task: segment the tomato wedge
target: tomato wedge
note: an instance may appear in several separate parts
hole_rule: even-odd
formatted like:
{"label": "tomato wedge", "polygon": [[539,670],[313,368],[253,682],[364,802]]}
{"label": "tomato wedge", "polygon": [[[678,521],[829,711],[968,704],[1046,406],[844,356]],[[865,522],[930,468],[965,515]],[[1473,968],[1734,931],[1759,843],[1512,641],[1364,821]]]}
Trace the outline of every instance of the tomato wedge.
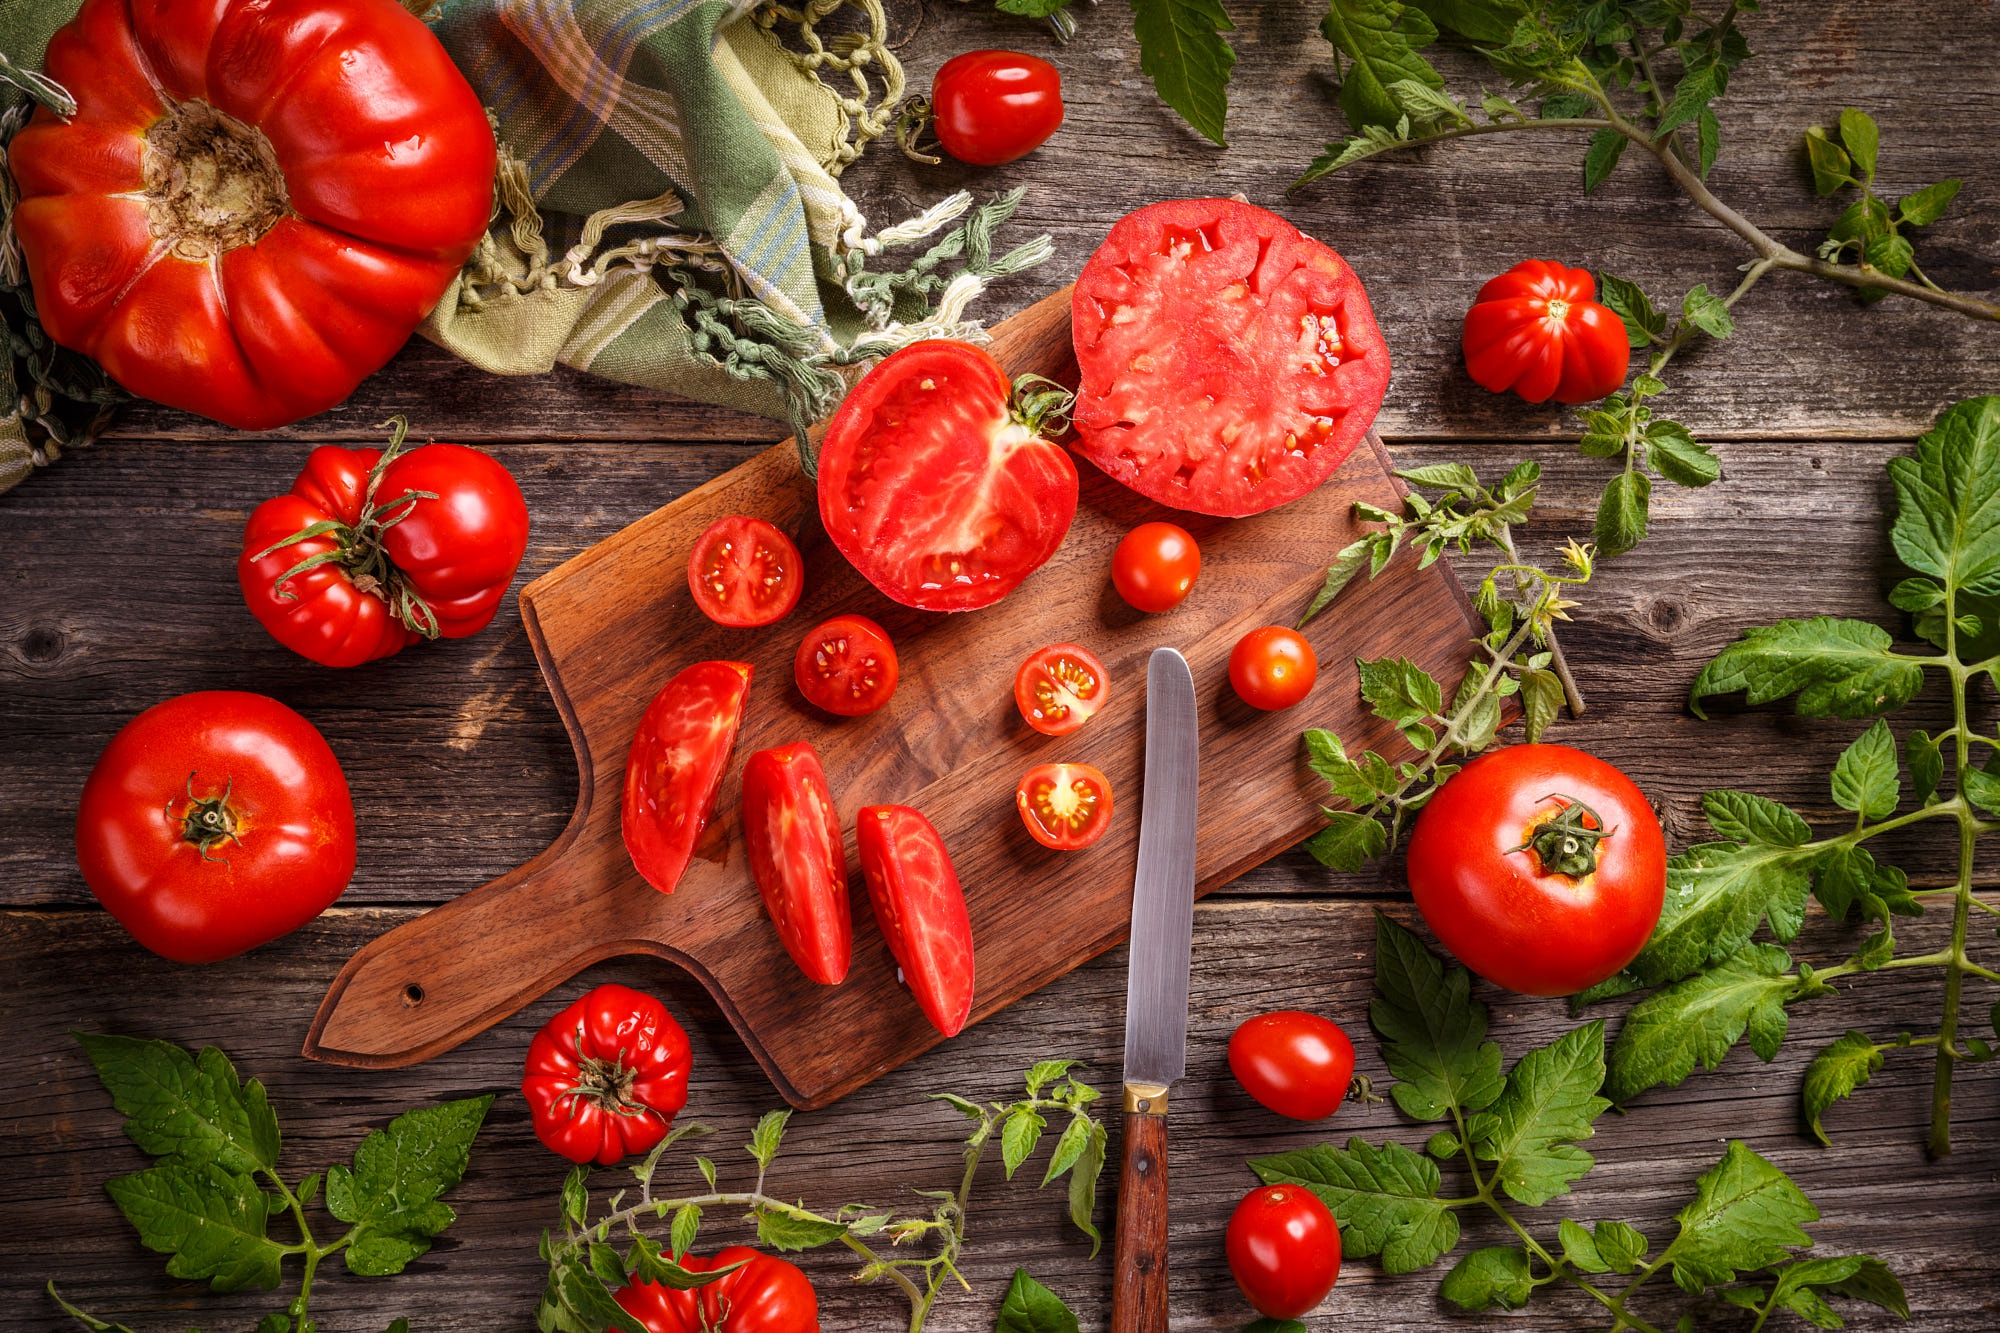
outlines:
{"label": "tomato wedge", "polygon": [[1113,791],[1103,772],[1089,765],[1057,763],[1037,766],[1026,773],[1017,787],[1017,805],[1028,832],[1042,845],[1060,851],[1080,850],[1099,840],[1108,829],[1113,813]]}
{"label": "tomato wedge", "polygon": [[1109,675],[1099,658],[1079,645],[1063,643],[1041,649],[1023,662],[1014,679],[1014,698],[1024,720],[1036,731],[1053,736],[1072,733],[1109,702]]}
{"label": "tomato wedge", "polygon": [[875,367],[847,397],[832,419],[819,454],[818,498],[823,523],[836,548],[882,593],[901,604],[936,611],[970,611],[997,602],[1052,556],[1070,528],[1078,500],[1078,473],[1066,450],[1041,436],[1010,407],[1013,385],[987,352],[964,342],[931,338],[897,351]]}
{"label": "tomato wedge", "polygon": [[764,519],[732,514],[716,521],[698,538],[689,559],[688,580],[697,608],[712,621],[727,627],[754,627],[772,624],[795,608],[803,589],[803,562],[795,544],[779,529]]}
{"label": "tomato wedge", "polygon": [[852,958],[852,928],[840,825],[820,759],[810,743],[799,742],[751,754],[742,777],[743,825],[751,871],[785,948],[808,979],[830,986],[845,978]]}
{"label": "tomato wedge", "polygon": [[865,616],[840,615],[814,628],[801,642],[795,658],[795,680],[803,696],[814,705],[839,716],[862,716],[873,712],[889,702],[899,678],[898,658],[886,631]]}
{"label": "tomato wedge", "polygon": [[862,808],[856,826],[860,863],[876,919],[916,1001],[930,1022],[947,1038],[961,1032],[969,1015],[974,987],[974,954],[971,927],[962,890],[943,841],[924,814],[908,806],[887,805]]}
{"label": "tomato wedge", "polygon": [[1262,512],[1308,493],[1334,472],[1362,439],[1381,404],[1389,379],[1389,357],[1360,281],[1340,256],[1271,212],[1232,200],[1198,199],[1153,204],[1121,219],[1083,269],[1073,293],[1073,337],[1081,376],[1074,416],[1080,453],[1113,478],[1162,504],[1214,515],[1239,516]]}
{"label": "tomato wedge", "polygon": [[687,867],[693,848],[710,817],[739,728],[753,670],[748,662],[706,661],[691,665],[666,682],[647,708],[628,755],[621,819],[624,842],[636,868],[654,888],[670,894]]}

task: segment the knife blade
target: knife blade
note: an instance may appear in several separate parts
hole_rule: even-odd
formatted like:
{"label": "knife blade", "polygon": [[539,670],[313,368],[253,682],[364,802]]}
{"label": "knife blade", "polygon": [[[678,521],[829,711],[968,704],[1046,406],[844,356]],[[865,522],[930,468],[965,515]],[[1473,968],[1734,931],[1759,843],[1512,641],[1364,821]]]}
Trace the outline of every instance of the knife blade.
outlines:
{"label": "knife blade", "polygon": [[1185,658],[1173,648],[1157,648],[1150,658],[1147,679],[1147,732],[1141,823],[1128,964],[1122,1157],[1116,1225],[1112,1333],[1163,1333],[1167,1328],[1167,1159],[1166,1118],[1169,1086],[1184,1075],[1195,872],[1198,758],[1198,716],[1191,672]]}

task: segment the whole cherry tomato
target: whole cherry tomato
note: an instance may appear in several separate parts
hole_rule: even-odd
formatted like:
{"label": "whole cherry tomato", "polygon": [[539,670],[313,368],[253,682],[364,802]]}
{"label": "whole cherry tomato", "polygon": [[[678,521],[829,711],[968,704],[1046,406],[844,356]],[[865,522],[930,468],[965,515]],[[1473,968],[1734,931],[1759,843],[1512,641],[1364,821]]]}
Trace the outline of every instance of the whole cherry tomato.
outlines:
{"label": "whole cherry tomato", "polygon": [[1245,1298],[1260,1314],[1275,1319],[1297,1319],[1317,1307],[1334,1287],[1340,1266],[1341,1242],[1335,1219],[1324,1203],[1308,1189],[1293,1184],[1264,1185],[1248,1193],[1233,1212],[1226,1231],[1225,1248],[1231,1273]]}
{"label": "whole cherry tomato", "polygon": [[1113,794],[1109,781],[1101,771],[1089,765],[1056,763],[1036,766],[1025,774],[1017,786],[1017,808],[1030,835],[1045,847],[1062,851],[1080,850],[1098,841],[1108,829],[1113,813]]}
{"label": "whole cherry tomato", "polygon": [[1064,115],[1059,72],[1049,63],[1033,56],[1005,50],[978,50],[958,55],[941,66],[934,79],[931,101],[936,133],[940,143],[952,157],[971,165],[994,166],[1020,159],[1051,137],[1061,125]]}
{"label": "whole cherry tomato", "polygon": [[860,862],[876,920],[917,1003],[931,1023],[947,1038],[961,1032],[969,1015],[974,989],[974,939],[962,890],[944,843],[927,817],[909,806],[883,805],[862,808],[856,819],[856,837]]}
{"label": "whole cherry tomato", "polygon": [[618,984],[598,985],[551,1019],[531,1041],[521,1085],[538,1139],[549,1149],[574,1162],[613,1165],[629,1154],[646,1154],[666,1136],[674,1117],[686,1104],[693,1055],[685,1032],[656,998]]}
{"label": "whole cherry tomato", "polygon": [[1484,284],[1464,320],[1462,342],[1468,373],[1483,387],[1496,393],[1512,390],[1527,402],[1585,403],[1607,396],[1621,387],[1629,364],[1631,342],[1618,313],[1595,301],[1596,283],[1591,272],[1541,260],[1526,260]]}
{"label": "whole cherry tomato", "polygon": [[659,891],[671,893],[688,865],[694,846],[710,818],[739,727],[753,672],[749,663],[711,661],[694,663],[664,684],[644,713],[628,756],[621,812],[621,832],[629,855],[642,876]]}
{"label": "whole cherry tomato", "polygon": [[689,559],[688,580],[697,608],[712,621],[727,627],[756,627],[771,624],[787,615],[796,606],[803,589],[803,562],[795,544],[780,530],[762,518],[733,515],[716,520],[697,540]]}
{"label": "whole cherry tomato", "polygon": [[1338,1025],[1316,1014],[1298,1011],[1279,1011],[1248,1019],[1234,1031],[1228,1046],[1228,1066],[1243,1088],[1261,1105],[1285,1117],[1305,1121],[1321,1120],[1335,1113],[1347,1097],[1353,1081],[1355,1058],[1352,1042]]}
{"label": "whole cherry tomato", "polygon": [[795,656],[795,681],[806,700],[838,716],[860,716],[874,712],[888,702],[898,684],[899,666],[893,643],[880,625],[864,616],[846,614],[835,617],[814,628],[802,640]]}
{"label": "whole cherry tomato", "polygon": [[84,785],[77,821],[77,855],[85,882],[108,911],[147,949],[179,963],[217,962],[288,933],[316,917],[341,895],[356,864],[355,820],[348,785],[328,744],[307,720],[274,699],[251,693],[215,691],[182,695],[150,708],[125,725],[106,748]]}
{"label": "whole cherry tomato", "polygon": [[1567,996],[1604,981],[1632,960],[1647,941],[1663,907],[1667,859],[1660,824],[1642,792],[1612,765],[1569,747],[1543,744],[1509,746],[1476,758],[1437,790],[1419,816],[1408,848],[1408,878],[1417,905],[1438,940],[1477,974],[1506,989],[1537,996]]}
{"label": "whole cherry tomato", "polygon": [[1120,542],[1114,553],[1112,576],[1115,589],[1129,605],[1142,612],[1161,613],[1179,605],[1190,590],[1200,570],[1200,552],[1193,536],[1176,524],[1155,521],[1133,528]]}
{"label": "whole cherry tomato", "polygon": [[742,774],[743,829],[751,872],[785,949],[809,980],[835,986],[846,977],[852,955],[852,926],[840,822],[819,756],[809,743],[799,742],[751,754]]}
{"label": "whole cherry tomato", "polygon": [[1035,731],[1052,736],[1071,734],[1104,707],[1109,697],[1109,675],[1101,661],[1092,652],[1075,644],[1056,644],[1033,653],[1016,672],[1013,695],[1022,717]]}
{"label": "whole cherry tomato", "polygon": [[1249,631],[1233,648],[1229,661],[1229,678],[1236,693],[1245,703],[1262,710],[1281,710],[1296,705],[1308,695],[1316,682],[1317,660],[1311,645],[1296,631],[1286,627],[1270,626]]}
{"label": "whole cherry tomato", "polygon": [[688,1253],[680,1258],[682,1268],[703,1274],[741,1262],[743,1266],[708,1285],[692,1291],[677,1291],[663,1283],[635,1282],[617,1289],[613,1298],[650,1333],[820,1333],[816,1296],[805,1274],[794,1265],[744,1246],[731,1246],[706,1260]]}

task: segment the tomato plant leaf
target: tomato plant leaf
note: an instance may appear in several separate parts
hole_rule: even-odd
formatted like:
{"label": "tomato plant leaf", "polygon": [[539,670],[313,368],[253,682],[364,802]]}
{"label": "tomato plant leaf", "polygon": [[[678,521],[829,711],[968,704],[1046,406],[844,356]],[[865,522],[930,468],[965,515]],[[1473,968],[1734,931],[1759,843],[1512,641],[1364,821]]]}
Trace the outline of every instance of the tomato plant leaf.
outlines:
{"label": "tomato plant leaf", "polygon": [[1725,339],[1733,335],[1735,328],[1729,308],[1724,299],[1710,292],[1705,284],[1698,284],[1685,295],[1683,303],[1683,317],[1695,327],[1715,338]]}
{"label": "tomato plant leaf", "polygon": [[1091,1258],[1095,1259],[1101,1246],[1101,1235],[1093,1219],[1097,1188],[1105,1164],[1108,1135],[1102,1124],[1093,1120],[1084,1149],[1070,1172],[1069,1197],[1070,1222],[1092,1240]]}
{"label": "tomato plant leaf", "polygon": [[1026,1270],[1017,1268],[1000,1308],[994,1333],[1079,1333],[1079,1321],[1073,1312],[1054,1293],[1030,1276]]}
{"label": "tomato plant leaf", "polygon": [[1754,944],[1743,947],[1712,969],[1684,979],[1642,1000],[1628,1015],[1611,1049],[1605,1091],[1614,1102],[1624,1102],[1655,1085],[1678,1086],[1699,1064],[1711,1071],[1747,1031],[1755,1051],[1767,1062],[1774,1057],[1788,1027],[1785,1005],[1798,991],[1797,979],[1785,975],[1792,964],[1788,953],[1774,945]]}
{"label": "tomato plant leaf", "polygon": [[698,1204],[689,1203],[676,1210],[670,1229],[670,1244],[673,1257],[677,1261],[692,1249],[698,1237],[702,1211]]}
{"label": "tomato plant leaf", "polygon": [[1810,1285],[1823,1286],[1826,1291],[1844,1298],[1869,1302],[1906,1320],[1911,1317],[1906,1293],[1900,1281],[1882,1261],[1872,1256],[1860,1256],[1861,1261],[1854,1273],[1846,1278],[1824,1283],[1817,1280],[1818,1274],[1803,1280]]}
{"label": "tomato plant leaf", "polygon": [[1811,830],[1806,821],[1786,806],[1753,793],[1723,789],[1707,792],[1702,799],[1704,813],[1715,831],[1731,841],[1780,847],[1798,847],[1811,840]]}
{"label": "tomato plant leaf", "polygon": [[1605,272],[1599,278],[1602,303],[1619,315],[1627,330],[1629,343],[1636,348],[1664,340],[1666,333],[1666,319],[1637,284]]}
{"label": "tomato plant leaf", "polygon": [[233,1175],[277,1168],[281,1132],[260,1081],[240,1082],[229,1059],[217,1048],[207,1046],[197,1056],[170,1042],[106,1034],[72,1032],[92,1062],[118,1110],[127,1117],[126,1133],[145,1153],[195,1169],[212,1162]]}
{"label": "tomato plant leaf", "polygon": [[1989,596],[2000,594],[2000,395],[1963,400],[1946,409],[1931,430],[1920,437],[1913,454],[1892,459],[1887,467],[1898,495],[1898,512],[1890,535],[1898,556],[1914,570],[1935,577],[1949,589]]}
{"label": "tomato plant leaf", "polygon": [[1596,131],[1589,141],[1583,165],[1583,187],[1586,194],[1591,193],[1611,175],[1621,159],[1629,141],[1623,134],[1616,130],[1607,128]]}
{"label": "tomato plant leaf", "polygon": [[1749,630],[1704,667],[1690,690],[1690,710],[1703,718],[1702,699],[1742,691],[1748,704],[1759,705],[1796,693],[1795,712],[1808,717],[1831,716],[1859,719],[1895,710],[1910,700],[1923,683],[1920,660],[1893,654],[1888,632],[1870,623],[1822,616],[1807,620],[1788,620]]}
{"label": "tomato plant leaf", "polygon": [[1046,1126],[1046,1119],[1027,1104],[1017,1104],[1008,1115],[1002,1128],[1002,1154],[1005,1178],[1011,1180],[1015,1172],[1033,1151],[1039,1141]]}
{"label": "tomato plant leaf", "polygon": [[1851,175],[1852,164],[1847,153],[1830,139],[1823,128],[1815,126],[1808,129],[1805,135],[1805,144],[1816,193],[1822,197],[1829,197],[1848,185],[1855,183]]}
{"label": "tomato plant leaf", "polygon": [[1405,657],[1358,662],[1360,694],[1378,716],[1402,728],[1441,715],[1443,708],[1442,689],[1438,682],[1420,667]]}
{"label": "tomato plant leaf", "polygon": [[1493,1308],[1516,1310],[1526,1305],[1534,1289],[1528,1256],[1523,1247],[1502,1245],[1474,1250],[1461,1258],[1441,1282],[1440,1294],[1463,1310],[1474,1312]]}
{"label": "tomato plant leaf", "polygon": [[764,1206],[757,1211],[757,1234],[760,1241],[781,1252],[795,1252],[819,1247],[840,1239],[848,1230],[846,1224],[820,1217],[805,1210],[784,1206]]}
{"label": "tomato plant leaf", "polygon": [[1227,109],[1227,86],[1237,56],[1221,33],[1235,30],[1219,0],[1134,0],[1133,11],[1142,72],[1152,79],[1159,96],[1195,130],[1218,145],[1225,145],[1224,126]]}
{"label": "tomato plant leaf", "polygon": [[1647,1237],[1624,1222],[1608,1221],[1596,1223],[1591,1234],[1598,1252],[1614,1272],[1628,1274],[1646,1259],[1649,1248]]}
{"label": "tomato plant leaf", "polygon": [[1341,77],[1340,104],[1351,126],[1358,130],[1368,126],[1396,126],[1405,111],[1389,88],[1397,82],[1407,80],[1441,90],[1445,81],[1416,51],[1436,39],[1437,28],[1423,12],[1392,0],[1330,0],[1327,15],[1321,20],[1321,33],[1347,61]]}
{"label": "tomato plant leaf", "polygon": [[788,1110],[767,1112],[760,1119],[753,1132],[751,1142],[744,1148],[758,1164],[760,1171],[767,1171],[777,1156],[790,1115]]}
{"label": "tomato plant leaf", "polygon": [[1556,720],[1564,700],[1564,690],[1558,677],[1553,672],[1537,669],[1522,671],[1519,679],[1525,738],[1529,744],[1536,743],[1551,724]]}
{"label": "tomato plant leaf", "polygon": [[1967,768],[1958,773],[1959,785],[1963,795],[1976,806],[1989,814],[2000,813],[2000,778],[1979,769]]}
{"label": "tomato plant leaf", "polygon": [[1085,1114],[1075,1114],[1059,1136],[1040,1186],[1044,1188],[1080,1161],[1089,1142],[1093,1121]]}
{"label": "tomato plant leaf", "polygon": [[1649,461],[1663,476],[1681,486],[1692,488],[1705,486],[1720,478],[1720,462],[1707,446],[1697,441],[1682,423],[1664,419],[1655,419],[1646,426]]}
{"label": "tomato plant leaf", "polygon": [[1612,1103],[1596,1094],[1605,1081],[1604,1025],[1600,1019],[1577,1028],[1550,1044],[1525,1053],[1507,1075],[1504,1091],[1489,1109],[1474,1115],[1467,1125],[1475,1156],[1495,1164],[1494,1174],[1510,1198],[1535,1207],[1562,1193],[1591,1169],[1595,1159],[1574,1143],[1594,1136],[1594,1122]]}
{"label": "tomato plant leaf", "polygon": [[1596,515],[1594,536],[1601,555],[1612,557],[1628,552],[1647,537],[1650,479],[1642,472],[1635,469],[1617,475],[1604,489]]}
{"label": "tomato plant leaf", "polygon": [[1697,119],[1698,173],[1703,180],[1707,178],[1719,153],[1720,141],[1719,122],[1712,107],[1704,107]]}
{"label": "tomato plant leaf", "polygon": [[1530,12],[1525,0],[1408,0],[1412,7],[1422,10],[1438,29],[1451,32],[1476,43],[1504,45],[1511,41],[1517,23]]}
{"label": "tomato plant leaf", "polygon": [[1850,159],[1860,170],[1864,181],[1873,182],[1879,147],[1879,130],[1873,119],[1859,109],[1850,107],[1843,110],[1838,122],[1841,141]]}
{"label": "tomato plant leaf", "polygon": [[1559,1237],[1564,1257],[1574,1267],[1583,1272],[1600,1273],[1611,1270],[1609,1262],[1601,1255],[1593,1235],[1580,1224],[1565,1217],[1559,1224]]}
{"label": "tomato plant leaf", "polygon": [[1300,629],[1329,606],[1369,561],[1371,550],[1370,538],[1360,538],[1343,548],[1328,567],[1324,580],[1298,621]]}
{"label": "tomato plant leaf", "polygon": [[649,1333],[643,1324],[619,1306],[604,1282],[591,1268],[584,1250],[576,1246],[552,1251],[550,1275],[536,1311],[536,1324],[547,1333]]}
{"label": "tomato plant leaf", "polygon": [[1831,775],[1832,799],[1841,808],[1859,813],[1869,820],[1880,820],[1893,813],[1900,801],[1900,781],[1895,742],[1886,720],[1880,719],[1843,751]]}
{"label": "tomato plant leaf", "polygon": [[1676,85],[1672,96],[1654,129],[1655,140],[1661,138],[1696,118],[1721,91],[1722,72],[1718,66],[1710,64],[1688,69]]}
{"label": "tomato plant leaf", "polygon": [[1874,1041],[1863,1032],[1850,1030],[1822,1050],[1808,1067],[1803,1084],[1802,1103],[1808,1126],[1822,1144],[1831,1144],[1822,1123],[1823,1114],[1836,1102],[1850,1095],[1882,1067],[1884,1057]]}
{"label": "tomato plant leaf", "polygon": [[386,1130],[371,1132],[356,1151],[352,1168],[336,1165],[326,1173],[326,1208],[336,1218],[355,1226],[344,1258],[350,1271],[375,1277],[400,1272],[407,1262],[429,1250],[432,1238],[453,1223],[457,1214],[439,1198],[462,1180],[472,1144],[494,1097],[490,1095],[408,1110],[391,1121]]}
{"label": "tomato plant leaf", "polygon": [[1378,913],[1376,919],[1376,997],[1370,1004],[1371,1022],[1382,1039],[1384,1059],[1397,1082],[1390,1092],[1400,1109],[1417,1121],[1432,1122],[1447,1119],[1453,1111],[1472,1112],[1491,1106],[1504,1092],[1500,1047],[1487,1039],[1487,1007],[1470,997],[1470,974],[1463,966],[1448,969],[1413,933]]}
{"label": "tomato plant leaf", "polygon": [[1395,1142],[1376,1147],[1355,1136],[1342,1149],[1329,1144],[1251,1160],[1250,1166],[1266,1184],[1292,1183],[1311,1189],[1332,1211],[1341,1228],[1344,1252],[1359,1258],[1381,1254],[1384,1271],[1394,1274],[1411,1272],[1434,1263],[1456,1244],[1459,1234],[1458,1218],[1436,1194],[1442,1179],[1436,1163]]}
{"label": "tomato plant leaf", "polygon": [[1334,869],[1349,873],[1357,872],[1369,861],[1385,854],[1388,848],[1388,831],[1374,819],[1352,811],[1324,809],[1323,813],[1329,821],[1328,827],[1313,835],[1306,844],[1307,851],[1322,863]]}
{"label": "tomato plant leaf", "polygon": [[1906,736],[1904,747],[1905,762],[1910,772],[1914,798],[1921,803],[1929,804],[1942,778],[1943,762],[1940,744],[1925,731],[1917,730]]}
{"label": "tomato plant leaf", "polygon": [[108,1191],[148,1249],[171,1255],[166,1269],[173,1278],[207,1279],[214,1290],[228,1293],[254,1284],[267,1290],[278,1285],[284,1249],[266,1235],[268,1215],[278,1206],[274,1198],[257,1187],[251,1175],[232,1173],[213,1161],[194,1166],[172,1160],[107,1182]]}
{"label": "tomato plant leaf", "polygon": [[1925,187],[1903,198],[1898,202],[1897,211],[1900,221],[1907,225],[1926,226],[1936,221],[1945,212],[1960,190],[1962,182],[1956,179],[1946,179]]}
{"label": "tomato plant leaf", "polygon": [[1819,1211],[1781,1170],[1740,1141],[1731,1141],[1722,1159],[1696,1181],[1696,1197],[1676,1215],[1680,1230],[1670,1247],[1673,1276],[1680,1287],[1693,1294],[1735,1280],[1737,1272],[1770,1266],[1787,1258],[1787,1247],[1812,1245],[1801,1224],[1818,1220]]}

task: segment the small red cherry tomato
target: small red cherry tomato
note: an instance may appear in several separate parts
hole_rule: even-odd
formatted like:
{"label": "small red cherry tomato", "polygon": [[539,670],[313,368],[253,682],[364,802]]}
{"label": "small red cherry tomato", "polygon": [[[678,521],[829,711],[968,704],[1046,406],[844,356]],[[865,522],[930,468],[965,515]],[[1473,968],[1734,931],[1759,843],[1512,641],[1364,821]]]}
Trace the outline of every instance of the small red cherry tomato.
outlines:
{"label": "small red cherry tomato", "polygon": [[695,844],[710,819],[740,724],[754,668],[746,662],[709,661],[691,664],[668,681],[646,709],[629,753],[621,812],[621,835],[630,856],[643,877],[659,891],[671,893],[688,865]]}
{"label": "small red cherry tomato", "polygon": [[551,1019],[531,1041],[521,1085],[538,1139],[551,1150],[574,1162],[613,1165],[629,1154],[646,1154],[666,1136],[674,1116],[686,1105],[692,1058],[688,1037],[658,999],[618,984],[597,986]]}
{"label": "small red cherry tomato", "polygon": [[1107,830],[1113,814],[1113,791],[1103,772],[1089,765],[1056,763],[1036,766],[1024,775],[1017,787],[1017,806],[1028,832],[1042,845],[1060,851],[1080,850],[1096,842]]}
{"label": "small red cherry tomato", "polygon": [[1180,604],[1191,588],[1200,570],[1200,553],[1194,538],[1180,526],[1165,522],[1148,522],[1130,531],[1120,542],[1114,554],[1112,577],[1114,586],[1123,599],[1135,609],[1150,613],[1164,612]]}
{"label": "small red cherry tomato", "polygon": [[1483,285],[1463,324],[1462,344],[1468,372],[1479,385],[1495,393],[1511,390],[1529,403],[1541,403],[1553,396],[1558,403],[1577,404],[1605,397],[1621,387],[1629,365],[1630,341],[1619,315],[1595,300],[1597,282],[1589,271],[1531,258]]}
{"label": "small red cherry tomato", "polygon": [[1056,644],[1033,653],[1018,669],[1014,684],[1014,699],[1023,718],[1035,731],[1057,737],[1077,730],[1109,701],[1109,676],[1101,661],[1086,649],[1074,644]]}
{"label": "small red cherry tomato", "polygon": [[942,147],[954,158],[972,165],[993,166],[1017,160],[1045,142],[1061,125],[1064,114],[1059,72],[1052,64],[1033,56],[1002,50],[978,50],[958,55],[941,66],[934,79],[931,100],[936,134]]}
{"label": "small red cherry tomato", "polygon": [[742,1265],[710,1284],[694,1290],[676,1290],[663,1283],[636,1281],[616,1289],[613,1299],[650,1333],[820,1333],[816,1296],[806,1275],[797,1266],[742,1245],[723,1248],[711,1260],[690,1254],[681,1256],[680,1265],[690,1272],[705,1273]]}
{"label": "small red cherry tomato", "polygon": [[927,818],[911,806],[865,806],[856,817],[856,839],[861,867],[877,922],[910,990],[926,1017],[946,1037],[958,1035],[970,1014],[974,985],[974,947],[970,921],[961,887],[943,841]]}
{"label": "small red cherry tomato", "polygon": [[1228,1045],[1228,1065],[1242,1087],[1261,1105],[1287,1118],[1312,1122],[1333,1115],[1347,1097],[1354,1074],[1355,1054],[1351,1041],[1338,1025],[1320,1016],[1302,1011],[1279,1011],[1248,1019],[1235,1030]]}
{"label": "small red cherry tomato", "polygon": [[852,614],[837,616],[814,628],[801,642],[795,660],[795,680],[803,696],[816,706],[840,716],[859,716],[874,712],[888,702],[897,685],[899,670],[894,647],[885,630],[868,618]]}
{"label": "small red cherry tomato", "polygon": [[796,605],[803,590],[803,563],[796,545],[780,530],[762,518],[731,515],[715,521],[697,540],[689,560],[688,579],[696,607],[711,620],[726,627],[755,627],[771,624],[787,615]]}
{"label": "small red cherry tomato", "polygon": [[1225,1248],[1230,1270],[1245,1299],[1261,1314],[1272,1319],[1296,1319],[1315,1309],[1334,1287],[1340,1266],[1341,1244],[1336,1221],[1324,1203],[1308,1189],[1293,1184],[1263,1185],[1246,1195],[1232,1214],[1226,1231]]}
{"label": "small red cherry tomato", "polygon": [[1250,631],[1235,646],[1229,659],[1229,677],[1234,690],[1244,702],[1263,710],[1280,710],[1296,705],[1308,695],[1316,682],[1317,658],[1310,644],[1295,630],[1278,626],[1268,626]]}
{"label": "small red cherry tomato", "polygon": [[743,830],[750,870],[784,947],[809,980],[832,986],[846,978],[852,955],[852,926],[841,827],[821,761],[810,743],[799,742],[751,754],[742,773]]}

